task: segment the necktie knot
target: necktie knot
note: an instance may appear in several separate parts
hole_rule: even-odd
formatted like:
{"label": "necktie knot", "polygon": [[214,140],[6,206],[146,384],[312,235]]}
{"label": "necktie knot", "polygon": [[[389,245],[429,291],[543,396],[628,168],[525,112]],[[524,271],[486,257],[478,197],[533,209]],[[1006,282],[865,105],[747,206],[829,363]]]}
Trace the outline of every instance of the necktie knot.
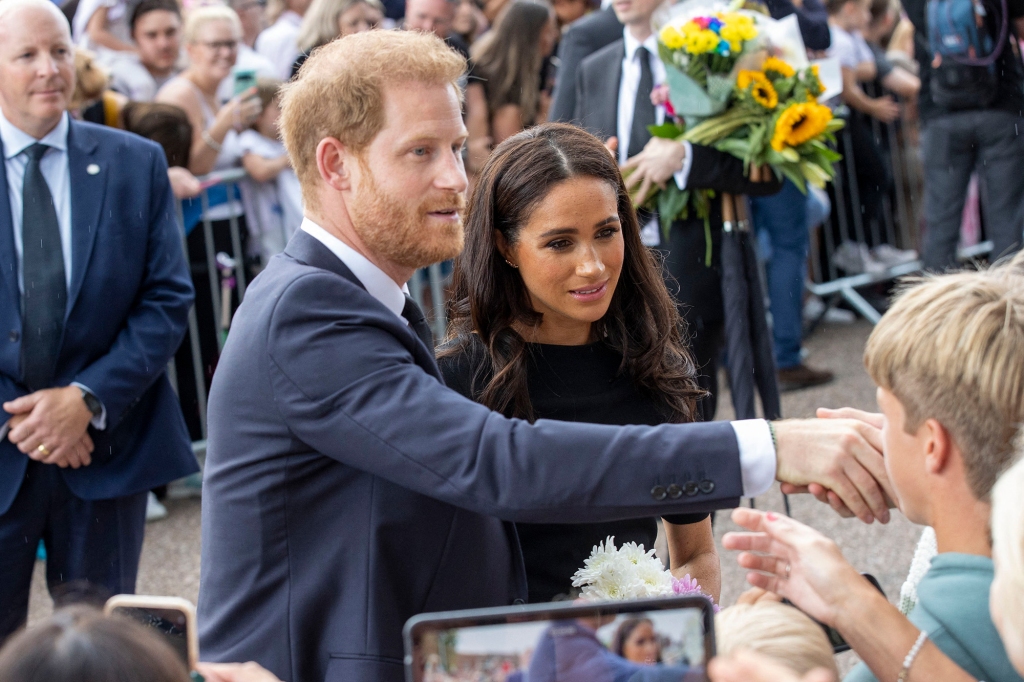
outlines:
{"label": "necktie knot", "polygon": [[40,143],[36,143],[25,149],[25,151],[30,161],[38,164],[42,157],[50,148],[50,146]]}

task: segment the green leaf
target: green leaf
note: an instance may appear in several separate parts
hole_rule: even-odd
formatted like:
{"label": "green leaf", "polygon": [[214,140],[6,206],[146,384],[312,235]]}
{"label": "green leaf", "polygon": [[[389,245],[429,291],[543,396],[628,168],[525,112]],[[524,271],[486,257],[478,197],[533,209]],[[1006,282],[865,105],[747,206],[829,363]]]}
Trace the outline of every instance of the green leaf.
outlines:
{"label": "green leaf", "polygon": [[807,194],[806,182],[802,174],[791,164],[780,164],[777,168],[784,176],[792,181],[803,194]]}
{"label": "green leaf", "polygon": [[646,127],[653,137],[672,139],[676,139],[682,135],[684,131],[683,127],[673,122],[668,121],[660,125],[650,125]]}

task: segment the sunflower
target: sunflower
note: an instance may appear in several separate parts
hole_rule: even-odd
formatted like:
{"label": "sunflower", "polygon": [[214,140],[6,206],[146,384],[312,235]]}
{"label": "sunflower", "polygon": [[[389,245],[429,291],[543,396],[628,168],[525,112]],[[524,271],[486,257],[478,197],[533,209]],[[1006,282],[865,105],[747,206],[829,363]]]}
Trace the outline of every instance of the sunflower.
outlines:
{"label": "sunflower", "polygon": [[832,111],[826,106],[811,102],[792,104],[781,113],[776,123],[771,145],[775,151],[780,152],[787,146],[792,147],[797,146],[814,138],[824,132],[828,123],[832,118]]}
{"label": "sunflower", "polygon": [[767,57],[762,66],[762,71],[766,73],[774,73],[781,78],[787,78],[792,77],[795,73],[794,68],[784,61],[775,57]]}
{"label": "sunflower", "polygon": [[778,104],[778,95],[770,80],[762,72],[746,70],[741,70],[737,77],[737,88],[742,91],[750,90],[750,94],[757,103],[767,109],[774,109]]}

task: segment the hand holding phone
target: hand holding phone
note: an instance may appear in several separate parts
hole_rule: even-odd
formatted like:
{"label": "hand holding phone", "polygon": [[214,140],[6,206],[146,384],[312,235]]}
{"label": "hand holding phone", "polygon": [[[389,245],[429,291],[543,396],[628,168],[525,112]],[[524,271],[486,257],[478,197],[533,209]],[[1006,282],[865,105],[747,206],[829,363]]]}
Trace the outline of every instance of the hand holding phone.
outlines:
{"label": "hand holding phone", "polygon": [[119,614],[130,618],[157,631],[186,664],[190,670],[195,669],[198,659],[198,639],[195,607],[187,600],[175,597],[135,595],[115,595],[106,602],[104,612],[108,614]]}

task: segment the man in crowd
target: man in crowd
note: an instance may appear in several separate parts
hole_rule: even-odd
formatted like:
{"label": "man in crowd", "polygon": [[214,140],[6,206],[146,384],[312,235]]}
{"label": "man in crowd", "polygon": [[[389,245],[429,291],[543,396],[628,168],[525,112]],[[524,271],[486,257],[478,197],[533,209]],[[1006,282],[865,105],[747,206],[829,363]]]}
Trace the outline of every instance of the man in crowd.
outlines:
{"label": "man in crowd", "polygon": [[[666,72],[660,58],[651,20],[663,0],[615,0],[612,6],[619,22],[625,26],[617,40],[583,60],[577,73],[574,122],[604,140],[615,138],[619,163],[636,163],[638,174],[657,184],[673,181],[682,189],[711,189],[721,193],[758,195],[778,192],[779,181],[756,182],[747,178],[742,161],[731,155],[704,146],[652,137],[647,127],[665,121],[664,106],[655,106],[650,99],[654,87],[665,82]],[[722,224],[720,201],[711,202],[711,264],[706,263],[708,248],[704,221],[692,210],[688,219],[675,220],[665,242],[656,216],[643,212],[645,243],[659,246],[665,253],[665,268],[669,286],[678,301],[690,335],[690,346],[699,369],[701,387],[710,393],[701,403],[703,419],[712,420],[716,411],[718,358],[721,352],[725,317],[721,282]]]}
{"label": "man in crowd", "polygon": [[433,340],[421,310],[401,289],[417,268],[455,256],[462,249],[466,178],[461,156],[466,137],[458,88],[466,63],[434,36],[416,31],[374,31],[345,37],[314,52],[283,96],[281,130],[302,186],[307,217],[286,248],[253,283],[236,315],[210,391],[208,456],[204,482],[202,575],[199,605],[201,649],[212,660],[254,660],[291,682],[403,680],[402,624],[418,612],[511,604],[526,597],[524,567],[511,521],[589,522],[727,507],[767,489],[775,478],[797,487],[817,483],[835,491],[865,520],[888,520],[877,430],[856,421],[814,420],[776,423],[777,449],[768,423],[761,421],[618,427],[563,422],[509,420],[443,386],[434,358]]}
{"label": "man in crowd", "polygon": [[977,13],[982,24],[974,30],[993,40],[989,66],[960,65],[952,55],[940,60],[931,52],[926,0],[903,0],[903,5],[915,29],[915,57],[920,66],[919,114],[921,119],[925,196],[923,200],[927,230],[924,235],[923,262],[928,269],[941,269],[954,265],[970,175],[976,171],[984,187],[983,197],[986,237],[993,241],[992,259],[1020,250],[1024,228],[1024,173],[1019,172],[1024,152],[1024,72],[1017,40],[1024,36],[1024,2],[1020,0],[982,0],[984,13]]}
{"label": "man in crowd", "polygon": [[144,0],[135,7],[130,20],[131,35],[136,44],[137,54],[125,53],[114,60],[110,68],[111,76],[111,88],[124,94],[132,101],[152,102],[158,89],[177,73],[180,54],[181,11],[176,0]]}
{"label": "man in crowd", "polygon": [[65,583],[85,581],[112,593],[133,592],[142,544],[148,490],[198,470],[178,403],[164,370],[184,335],[193,292],[183,254],[163,152],[158,145],[127,133],[72,120],[65,111],[75,85],[73,49],[66,19],[49,0],[5,0],[0,3],[0,146],[2,150],[0,206],[0,319],[5,341],[0,352],[0,398],[7,421],[0,444],[0,640],[25,623],[37,545],[42,538],[47,552],[47,579],[52,594]]}
{"label": "man in crowd", "polygon": [[458,6],[457,0],[407,0],[403,28],[407,30],[416,30],[434,34],[465,58],[469,59],[469,48],[464,39],[453,31],[453,24]]}
{"label": "man in crowd", "polygon": [[610,3],[607,7],[582,18],[569,26],[563,34],[558,46],[558,66],[549,117],[550,121],[571,122],[575,113],[576,97],[576,74],[582,60],[602,48],[620,39],[622,35],[623,26],[616,16],[613,8]]}

